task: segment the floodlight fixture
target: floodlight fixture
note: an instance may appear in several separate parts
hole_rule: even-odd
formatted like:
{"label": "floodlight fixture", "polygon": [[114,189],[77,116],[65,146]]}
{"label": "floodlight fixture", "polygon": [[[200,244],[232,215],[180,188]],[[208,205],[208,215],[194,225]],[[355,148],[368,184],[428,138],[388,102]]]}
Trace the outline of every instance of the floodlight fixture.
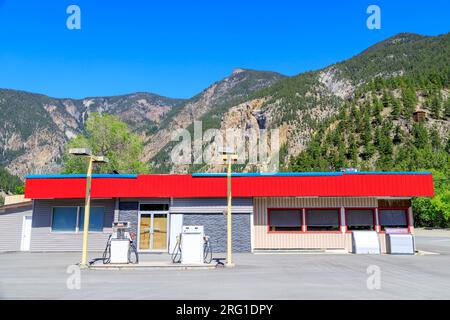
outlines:
{"label": "floodlight fixture", "polygon": [[70,150],[69,148],[69,153],[73,155],[80,156],[91,156],[92,154],[92,152],[90,148],[71,148]]}

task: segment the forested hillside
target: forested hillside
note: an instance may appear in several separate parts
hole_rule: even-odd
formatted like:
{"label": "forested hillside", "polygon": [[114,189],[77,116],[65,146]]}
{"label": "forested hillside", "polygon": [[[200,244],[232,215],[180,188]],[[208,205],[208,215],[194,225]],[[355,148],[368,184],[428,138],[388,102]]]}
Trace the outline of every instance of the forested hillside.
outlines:
{"label": "forested hillside", "polygon": [[18,190],[23,184],[19,177],[12,175],[6,170],[4,168],[0,168],[0,204],[1,206],[4,202],[4,195],[10,193],[14,193],[21,190]]}
{"label": "forested hillside", "polygon": [[337,171],[343,168],[356,168],[360,170],[400,171],[430,171],[434,172],[436,195],[434,199],[418,199],[414,201],[417,224],[428,226],[435,225],[445,227],[450,226],[450,192],[449,188],[450,164],[450,140],[448,135],[450,126],[449,67],[436,71],[431,71],[420,75],[400,76],[386,79],[379,77],[357,90],[353,99],[341,105],[339,113],[321,124],[313,136],[306,149],[290,161],[285,168],[294,171]]}

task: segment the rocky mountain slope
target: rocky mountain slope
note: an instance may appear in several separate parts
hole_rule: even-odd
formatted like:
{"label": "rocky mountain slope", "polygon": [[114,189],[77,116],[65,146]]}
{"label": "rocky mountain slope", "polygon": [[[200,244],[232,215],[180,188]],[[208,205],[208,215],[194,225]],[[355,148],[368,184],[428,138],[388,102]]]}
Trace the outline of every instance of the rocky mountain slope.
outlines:
{"label": "rocky mountain slope", "polygon": [[134,129],[140,132],[150,132],[161,123],[162,119],[171,111],[183,104],[185,100],[172,99],[148,93],[142,93],[113,97],[88,98],[79,100],[71,99],[56,99],[42,95],[13,90],[0,90],[0,108],[2,115],[0,119],[0,166],[4,166],[12,173],[19,176],[31,173],[57,172],[65,142],[83,130],[83,125],[90,112],[95,112],[116,114]]}
{"label": "rocky mountain slope", "polygon": [[[287,163],[295,156],[305,149],[312,137],[323,123],[337,115],[340,107],[347,102],[352,102],[361,88],[375,79],[389,79],[402,77],[414,77],[420,80],[437,77],[448,77],[450,73],[450,33],[438,36],[423,36],[415,34],[402,33],[381,42],[367,49],[361,53],[347,60],[316,71],[302,74],[279,81],[274,85],[256,93],[247,101],[233,107],[224,115],[221,125],[222,130],[232,127],[238,118],[242,126],[255,128],[256,117],[265,117],[265,128],[280,128],[281,157],[282,162]],[[443,139],[448,140],[449,118],[445,117],[432,125],[438,125]],[[419,87],[410,88],[419,98],[419,103],[413,107],[418,110],[422,107],[420,101],[422,94]],[[245,165],[240,169],[248,171],[261,169]],[[447,97],[446,91],[448,87],[441,88],[444,101]],[[206,167],[201,170],[216,170],[217,168]]]}
{"label": "rocky mountain slope", "polygon": [[192,119],[197,119],[207,112],[219,106],[231,105],[236,101],[247,98],[253,92],[271,85],[285,77],[277,73],[236,69],[230,76],[218,82],[191,99],[173,99],[148,93],[140,93],[111,97],[99,97],[80,99],[57,99],[42,95],[20,91],[0,89],[0,111],[3,115],[0,119],[0,167],[6,167],[10,173],[21,176],[32,173],[58,172],[65,142],[83,130],[83,126],[90,113],[94,112],[114,114],[129,124],[132,129],[142,135],[146,141],[145,159],[149,160],[161,148],[170,141],[170,134],[173,129],[186,127]]}

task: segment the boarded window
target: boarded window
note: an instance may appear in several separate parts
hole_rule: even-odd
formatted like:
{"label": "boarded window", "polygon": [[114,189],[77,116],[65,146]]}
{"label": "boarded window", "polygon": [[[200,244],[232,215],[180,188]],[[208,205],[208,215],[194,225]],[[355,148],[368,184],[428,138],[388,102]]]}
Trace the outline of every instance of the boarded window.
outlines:
{"label": "boarded window", "polygon": [[388,209],[390,210],[382,209],[384,210],[379,210],[379,218],[381,227],[384,231],[385,227],[392,228],[406,228],[408,227],[407,218],[407,214],[406,210],[392,209]]}
{"label": "boarded window", "polygon": [[340,229],[339,221],[339,209],[307,209],[306,212],[307,220],[306,218],[307,226],[307,230],[312,231],[334,231]]}
{"label": "boarded window", "polygon": [[374,230],[374,211],[370,209],[346,209],[346,222],[348,230]]}
{"label": "boarded window", "polygon": [[302,221],[302,210],[269,210],[269,225],[270,231],[301,231]]}

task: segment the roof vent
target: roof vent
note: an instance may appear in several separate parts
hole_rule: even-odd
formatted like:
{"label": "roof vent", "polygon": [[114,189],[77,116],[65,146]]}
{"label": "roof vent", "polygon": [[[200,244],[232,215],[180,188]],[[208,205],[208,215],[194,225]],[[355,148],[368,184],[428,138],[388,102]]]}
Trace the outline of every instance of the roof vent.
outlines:
{"label": "roof vent", "polygon": [[344,168],[340,170],[341,172],[348,173],[356,173],[360,171],[356,168]]}

